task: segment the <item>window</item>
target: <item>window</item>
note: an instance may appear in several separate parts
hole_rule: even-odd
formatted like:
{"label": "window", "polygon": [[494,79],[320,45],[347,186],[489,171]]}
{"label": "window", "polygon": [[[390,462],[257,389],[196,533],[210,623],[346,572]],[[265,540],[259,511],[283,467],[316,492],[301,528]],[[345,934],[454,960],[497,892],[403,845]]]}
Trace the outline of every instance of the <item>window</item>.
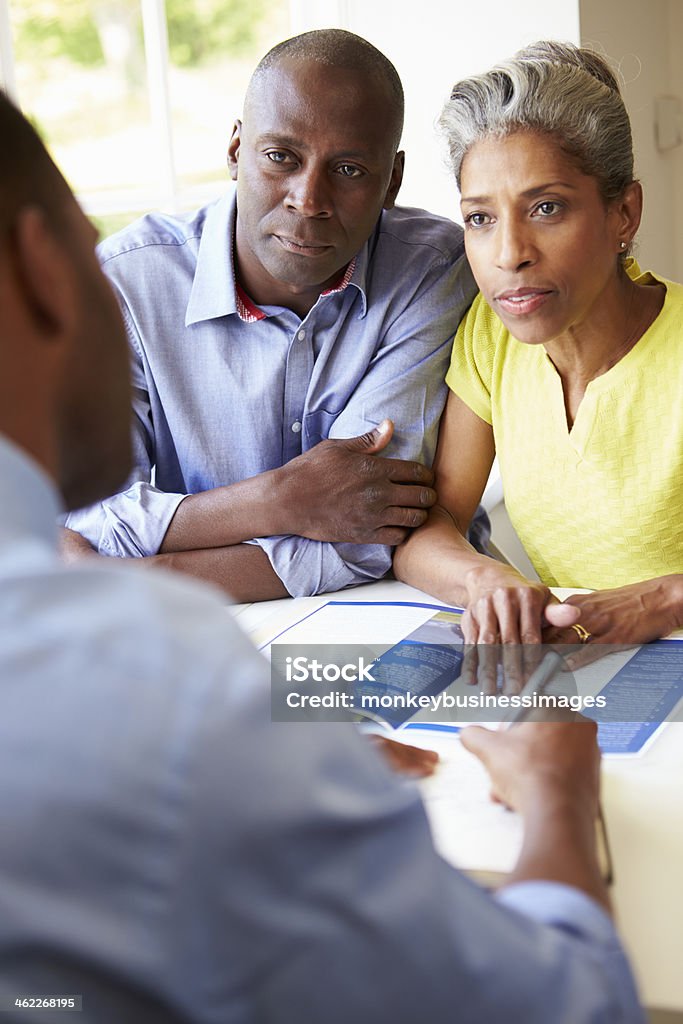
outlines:
{"label": "window", "polygon": [[0,70],[6,88],[41,132],[59,166],[104,235],[109,233],[150,208],[189,209],[223,191],[226,179],[225,153],[234,118],[239,116],[247,80],[257,60],[271,45],[290,34],[290,5],[288,0],[0,0]]}

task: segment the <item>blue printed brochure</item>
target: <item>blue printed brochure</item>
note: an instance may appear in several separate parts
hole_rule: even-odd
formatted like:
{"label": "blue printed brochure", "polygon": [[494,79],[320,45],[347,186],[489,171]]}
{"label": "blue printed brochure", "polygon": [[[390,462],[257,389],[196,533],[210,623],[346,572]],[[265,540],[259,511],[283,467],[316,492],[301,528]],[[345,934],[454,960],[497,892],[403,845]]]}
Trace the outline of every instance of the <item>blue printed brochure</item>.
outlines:
{"label": "blue printed brochure", "polygon": [[[358,715],[394,729],[406,727],[456,733],[465,722],[481,720],[487,715],[476,713],[483,698],[479,688],[459,681],[465,652],[460,624],[462,608],[415,602],[373,602],[332,600],[320,605],[270,639],[264,648],[272,654],[285,644],[289,664],[303,664],[310,645],[317,645],[316,650],[340,647],[372,650],[370,672],[367,660],[360,679],[349,689],[351,705]],[[599,741],[604,755],[633,756],[643,752],[683,699],[683,640],[670,639],[623,651],[605,647],[606,656],[566,677],[556,690],[559,694],[571,692],[581,705],[565,704],[598,721]],[[499,691],[496,699],[502,705],[506,699],[502,689],[502,669],[499,669]]]}

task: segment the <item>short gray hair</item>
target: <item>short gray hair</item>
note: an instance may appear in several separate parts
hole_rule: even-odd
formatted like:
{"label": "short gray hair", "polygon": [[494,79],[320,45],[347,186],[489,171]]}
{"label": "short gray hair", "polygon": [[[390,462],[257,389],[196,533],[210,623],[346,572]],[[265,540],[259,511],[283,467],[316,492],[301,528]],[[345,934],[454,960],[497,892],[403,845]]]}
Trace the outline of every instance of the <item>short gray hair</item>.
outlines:
{"label": "short gray hair", "polygon": [[538,132],[554,137],[565,152],[576,161],[583,172],[596,178],[603,198],[607,202],[623,194],[625,188],[634,181],[632,140],[630,124],[615,75],[601,56],[593,51],[566,43],[541,41],[524,48],[511,59],[498,65],[485,74],[462,80],[455,85],[440,117],[439,126],[447,142],[452,167],[459,188],[463,158],[474,143],[488,136],[504,136],[520,131]]}

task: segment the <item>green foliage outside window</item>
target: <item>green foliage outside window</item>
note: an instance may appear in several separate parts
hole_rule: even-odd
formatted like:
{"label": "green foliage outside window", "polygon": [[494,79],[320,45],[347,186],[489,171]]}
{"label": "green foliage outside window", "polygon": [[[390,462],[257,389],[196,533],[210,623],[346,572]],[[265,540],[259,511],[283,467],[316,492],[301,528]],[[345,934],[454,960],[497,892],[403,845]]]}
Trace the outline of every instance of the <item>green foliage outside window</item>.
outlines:
{"label": "green foliage outside window", "polygon": [[179,66],[195,66],[215,55],[241,56],[254,46],[260,21],[269,5],[266,0],[166,0],[166,8],[171,61]]}
{"label": "green foliage outside window", "polygon": [[[106,45],[103,40],[107,25],[116,24],[118,28],[137,38],[131,40],[131,48],[142,46],[139,0],[11,0],[12,17],[15,29],[15,42],[18,58],[36,62],[62,57],[84,67],[93,67],[105,63]],[[171,60],[178,66],[195,67],[217,55],[238,57],[254,46],[262,18],[273,5],[273,0],[165,0]]]}
{"label": "green foliage outside window", "polygon": [[12,0],[11,7],[15,29],[15,44],[18,56],[35,61],[42,61],[57,57],[65,57],[74,63],[89,67],[104,63],[104,56],[97,27],[91,13],[91,5],[83,0]]}

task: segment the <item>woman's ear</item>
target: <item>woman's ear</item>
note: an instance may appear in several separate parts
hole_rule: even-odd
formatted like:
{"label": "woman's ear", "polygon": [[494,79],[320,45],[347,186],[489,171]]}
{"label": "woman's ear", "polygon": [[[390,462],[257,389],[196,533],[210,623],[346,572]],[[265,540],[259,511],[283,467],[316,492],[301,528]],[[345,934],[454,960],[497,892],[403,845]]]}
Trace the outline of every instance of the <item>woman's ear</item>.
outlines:
{"label": "woman's ear", "polygon": [[620,247],[622,241],[627,244],[621,248],[628,248],[637,232],[641,222],[643,203],[643,194],[640,182],[635,181],[626,186],[621,196],[614,201],[615,209],[618,216],[618,243]]}

